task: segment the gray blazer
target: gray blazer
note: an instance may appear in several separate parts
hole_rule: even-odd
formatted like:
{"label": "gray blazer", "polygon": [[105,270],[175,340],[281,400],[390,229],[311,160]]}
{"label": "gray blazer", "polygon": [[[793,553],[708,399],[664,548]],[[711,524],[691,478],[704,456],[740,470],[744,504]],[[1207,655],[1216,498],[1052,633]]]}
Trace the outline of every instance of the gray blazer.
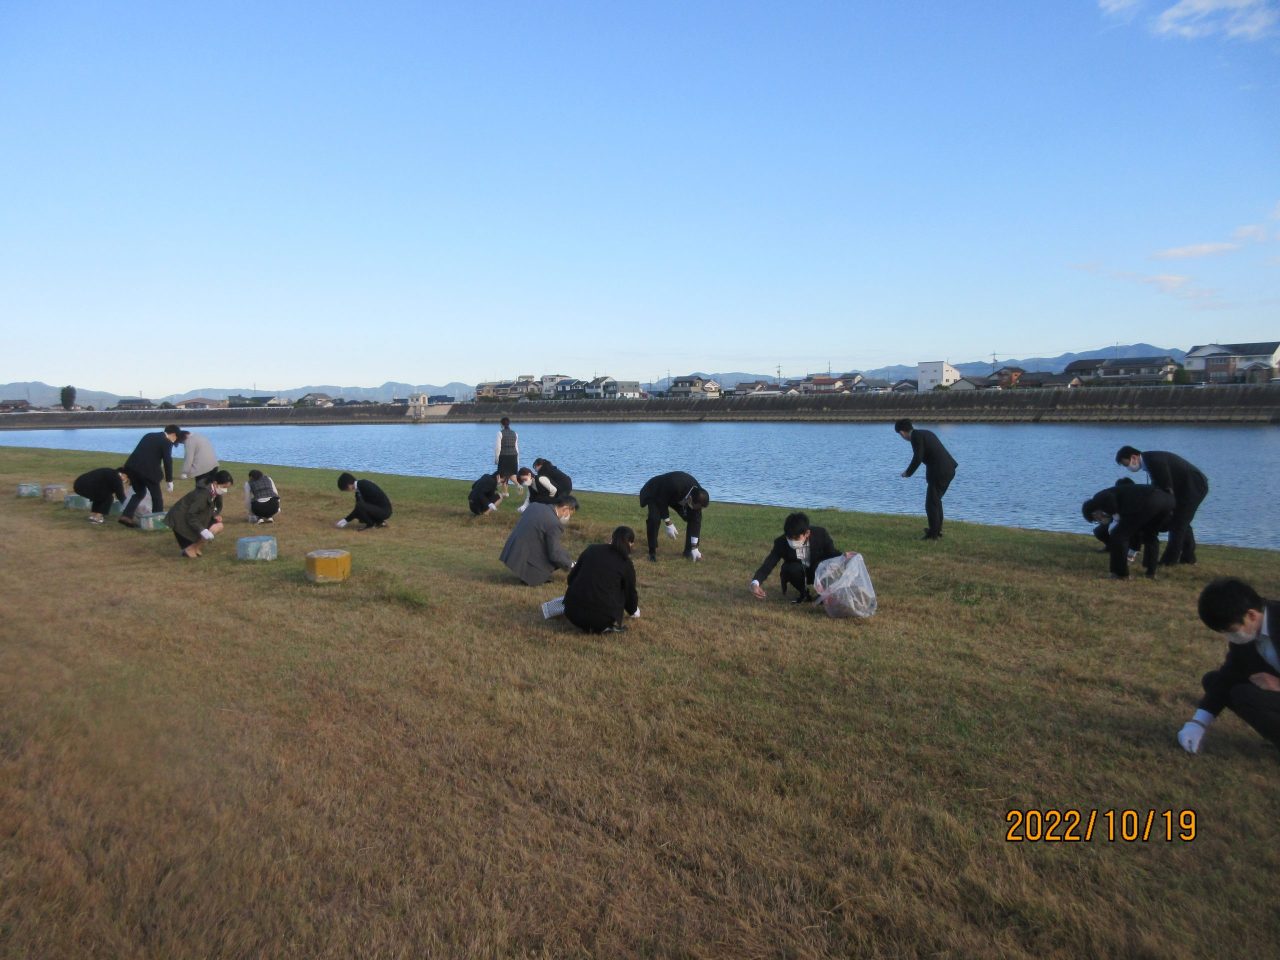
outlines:
{"label": "gray blazer", "polygon": [[532,503],[527,508],[511,532],[500,555],[501,561],[527,585],[540,585],[550,580],[556,569],[569,569],[572,564],[571,558],[561,544],[562,525],[551,504]]}
{"label": "gray blazer", "polygon": [[185,458],[182,473],[190,479],[202,475],[218,468],[219,463],[210,440],[202,434],[190,432],[184,442]]}

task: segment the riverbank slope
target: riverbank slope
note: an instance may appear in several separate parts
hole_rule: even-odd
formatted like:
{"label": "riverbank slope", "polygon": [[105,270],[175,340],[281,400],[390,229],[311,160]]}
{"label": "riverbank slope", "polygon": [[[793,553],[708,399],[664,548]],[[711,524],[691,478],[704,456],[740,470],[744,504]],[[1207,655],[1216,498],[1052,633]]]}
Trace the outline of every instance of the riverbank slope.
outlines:
{"label": "riverbank slope", "polygon": [[[237,487],[227,530],[199,562],[179,561],[171,535],[87,525],[83,514],[12,495],[18,481],[69,481],[102,455],[11,448],[0,451],[0,587],[9,601],[0,628],[0,926],[13,956],[841,956],[1172,957],[1265,955],[1280,936],[1280,915],[1262,910],[1240,924],[1238,904],[1266,902],[1276,870],[1276,750],[1226,715],[1191,758],[1173,740],[1225,646],[1196,622],[1195,595],[1212,575],[1243,574],[1269,595],[1280,593],[1276,553],[1205,546],[1200,565],[1152,582],[1111,583],[1089,537],[951,524],[943,542],[919,543],[920,519],[815,511],[840,547],[864,553],[881,602],[867,622],[832,621],[811,609],[748,596],[747,584],[787,511],[713,503],[704,521],[704,563],[688,565],[663,541],[658,565],[638,564],[642,615],[621,638],[586,638],[537,610],[564,585],[519,586],[495,559],[516,512],[471,520],[462,482],[373,475],[396,503],[389,530],[360,533],[330,526],[350,508],[331,471],[268,467],[284,495],[281,521],[266,529],[241,522]],[[1010,810],[1100,810],[1091,842],[1009,842]],[[566,537],[572,553],[643,517],[633,498],[587,493]],[[351,550],[354,574],[346,584],[316,587],[302,577],[302,554],[324,546]],[[269,565],[235,562],[236,536],[276,535],[282,559]],[[1149,840],[1119,840],[1122,810],[1155,811]],[[1163,813],[1195,811],[1195,839],[1165,841]],[[1116,811],[1116,841],[1104,839],[1105,811]]]}

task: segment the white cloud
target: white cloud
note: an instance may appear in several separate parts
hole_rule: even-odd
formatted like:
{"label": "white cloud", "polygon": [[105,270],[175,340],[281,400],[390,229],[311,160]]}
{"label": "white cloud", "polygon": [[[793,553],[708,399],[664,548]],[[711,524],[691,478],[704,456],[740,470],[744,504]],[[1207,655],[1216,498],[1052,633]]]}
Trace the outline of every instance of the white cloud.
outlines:
{"label": "white cloud", "polygon": [[1152,256],[1158,259],[1190,259],[1216,255],[1239,249],[1240,243],[1217,242],[1196,244],[1159,251]]}
{"label": "white cloud", "polygon": [[1261,225],[1244,225],[1237,228],[1233,233],[1233,237],[1236,241],[1243,242],[1265,242],[1268,238],[1268,233],[1266,228]]}
{"label": "white cloud", "polygon": [[1118,15],[1126,12],[1132,9],[1138,5],[1141,0],[1098,0],[1098,4],[1103,13],[1109,15]]}
{"label": "white cloud", "polygon": [[1191,278],[1184,275],[1172,275],[1166,274],[1135,278],[1140,282],[1154,286],[1162,292],[1175,295],[1187,288]]}
{"label": "white cloud", "polygon": [[1157,34],[1177,36],[1192,39],[1221,34],[1237,39],[1256,40],[1271,34],[1280,18],[1280,14],[1273,0],[1180,0],[1154,18],[1153,29]]}

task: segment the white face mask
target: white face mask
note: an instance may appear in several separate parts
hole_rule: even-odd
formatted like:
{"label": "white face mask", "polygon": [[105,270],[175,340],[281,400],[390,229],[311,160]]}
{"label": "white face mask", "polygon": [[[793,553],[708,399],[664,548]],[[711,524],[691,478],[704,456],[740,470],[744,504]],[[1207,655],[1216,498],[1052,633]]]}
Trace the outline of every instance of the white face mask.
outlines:
{"label": "white face mask", "polygon": [[1229,643],[1240,645],[1252,643],[1256,640],[1256,636],[1242,631],[1232,631],[1225,634]]}
{"label": "white face mask", "polygon": [[559,517],[560,522],[562,526],[567,525],[570,519],[571,514],[567,514]]}
{"label": "white face mask", "polygon": [[532,478],[521,480],[519,482],[521,486],[528,487],[532,487]]}
{"label": "white face mask", "polygon": [[1128,469],[1132,472],[1138,472],[1142,469],[1142,465],[1140,460],[1135,461],[1131,461],[1128,465]]}
{"label": "white face mask", "polygon": [[787,542],[789,547],[797,550],[805,545],[806,541],[804,540],[796,540],[788,539]]}

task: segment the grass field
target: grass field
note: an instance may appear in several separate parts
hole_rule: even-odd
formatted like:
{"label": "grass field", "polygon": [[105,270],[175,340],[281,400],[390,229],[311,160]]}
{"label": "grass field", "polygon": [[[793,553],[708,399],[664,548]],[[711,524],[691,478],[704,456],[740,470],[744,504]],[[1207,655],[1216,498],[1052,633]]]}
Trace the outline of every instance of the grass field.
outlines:
{"label": "grass field", "polygon": [[[1280,554],[1205,546],[1200,564],[1152,581],[1110,582],[1084,522],[1078,536],[949,523],[943,542],[920,543],[921,519],[814,511],[840,547],[864,553],[880,599],[879,613],[867,622],[834,621],[809,608],[749,596],[746,586],[787,511],[712,503],[703,526],[704,563],[688,564],[665,538],[657,566],[639,562],[641,619],[622,637],[592,638],[540,617],[539,603],[563,592],[563,577],[540,589],[518,585],[496,558],[516,511],[472,521],[461,482],[374,475],[396,504],[389,530],[333,530],[350,505],[331,472],[271,467],[285,506],[274,527],[249,528],[239,504],[240,463],[226,531],[197,562],[180,560],[171,535],[86,524],[85,514],[13,495],[20,481],[67,481],[91,467],[116,465],[115,456],[0,447],[0,956],[49,958],[358,957],[1280,957],[1275,881],[1280,874],[1280,753],[1227,713],[1191,758],[1174,741],[1225,646],[1195,619],[1195,595],[1210,576],[1240,574],[1269,596],[1280,594]],[[1009,811],[1094,810],[1157,812],[1151,840],[1108,842],[1101,818],[1090,842],[1007,842]],[[585,493],[566,539],[572,554],[621,523],[644,526],[636,498]],[[350,549],[354,574],[345,584],[316,586],[303,578],[303,553],[324,546]],[[264,532],[279,538],[279,562],[237,563],[235,537]],[[1161,812],[1195,811],[1195,839],[1166,841]]]}

